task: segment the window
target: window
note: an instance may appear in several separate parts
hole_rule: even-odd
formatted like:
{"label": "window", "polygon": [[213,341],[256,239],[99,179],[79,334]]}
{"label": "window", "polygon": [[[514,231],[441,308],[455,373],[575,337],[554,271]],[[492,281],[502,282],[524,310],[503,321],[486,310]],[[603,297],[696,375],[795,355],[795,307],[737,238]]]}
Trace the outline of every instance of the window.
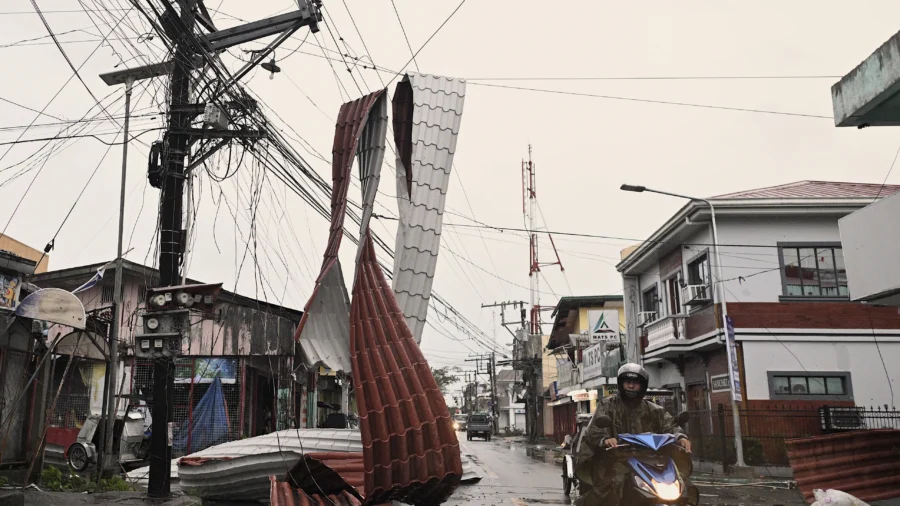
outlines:
{"label": "window", "polygon": [[770,393],[773,400],[805,399],[810,400],[852,400],[852,391],[849,373],[815,373],[769,372]]}
{"label": "window", "polygon": [[101,303],[112,303],[114,298],[113,296],[114,292],[114,286],[110,285],[102,286]]}
{"label": "window", "polygon": [[681,275],[678,274],[666,280],[665,285],[667,293],[667,299],[668,309],[667,314],[672,315],[676,315],[682,313],[681,296]]}
{"label": "window", "polygon": [[687,275],[688,273],[688,285],[710,285],[710,268],[707,254],[705,254],[688,263]]}
{"label": "window", "polygon": [[[652,287],[644,291],[642,295],[642,303],[641,307],[643,312],[654,312],[658,318],[659,314],[659,302],[658,289],[656,283]],[[648,318],[649,322],[657,318]]]}
{"label": "window", "polygon": [[846,272],[841,247],[803,246],[782,246],[780,249],[782,262],[783,294],[788,297],[802,297],[813,298],[817,297],[838,298],[845,298],[849,295]]}

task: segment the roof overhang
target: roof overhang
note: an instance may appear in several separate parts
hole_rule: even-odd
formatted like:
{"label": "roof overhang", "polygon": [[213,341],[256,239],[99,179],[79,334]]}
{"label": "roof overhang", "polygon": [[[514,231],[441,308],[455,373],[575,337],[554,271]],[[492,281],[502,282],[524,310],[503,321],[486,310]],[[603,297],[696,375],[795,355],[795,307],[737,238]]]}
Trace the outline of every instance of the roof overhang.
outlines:
{"label": "roof overhang", "polygon": [[[871,204],[872,199],[850,198],[798,198],[796,199],[712,199],[717,218],[730,217],[755,218],[797,216],[828,216],[841,217]],[[616,266],[617,270],[625,276],[633,276],[644,271],[652,264],[679,244],[685,241],[700,227],[707,227],[712,217],[709,208],[704,202],[692,201],[683,207],[628,256]]]}
{"label": "roof overhang", "polygon": [[831,88],[835,126],[840,127],[891,126],[900,125],[900,32],[898,32]]}

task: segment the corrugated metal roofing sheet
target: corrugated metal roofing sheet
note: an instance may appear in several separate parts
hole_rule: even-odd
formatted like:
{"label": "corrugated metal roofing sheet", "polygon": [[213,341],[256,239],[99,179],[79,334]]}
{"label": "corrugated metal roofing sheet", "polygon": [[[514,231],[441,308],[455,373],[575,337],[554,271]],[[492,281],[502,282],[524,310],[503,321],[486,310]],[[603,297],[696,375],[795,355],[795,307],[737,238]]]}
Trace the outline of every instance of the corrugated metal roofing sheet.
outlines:
{"label": "corrugated metal roofing sheet", "polygon": [[[322,364],[333,370],[347,372],[350,366],[349,355],[349,330],[348,326],[350,302],[344,282],[338,254],[342,237],[347,204],[347,194],[350,183],[350,173],[358,142],[371,110],[385,91],[381,90],[341,106],[336,126],[333,147],[333,183],[331,205],[331,222],[322,269],[295,334],[295,339],[299,341],[307,366]],[[383,156],[383,148],[381,156],[371,150],[361,155],[370,161]]]}
{"label": "corrugated metal roofing sheet", "polygon": [[[378,99],[373,106],[359,140],[358,154],[359,158],[359,175],[362,193],[362,213],[360,225],[360,238],[368,228],[378,190],[386,143],[386,136],[388,124],[387,102],[385,93],[380,93]],[[362,248],[361,244],[357,254],[357,262]]]}
{"label": "corrugated metal roofing sheet", "polygon": [[814,489],[838,489],[865,501],[874,501],[900,497],[900,486],[897,481],[900,474],[900,430],[881,429],[877,430],[864,430],[791,440],[787,441],[788,453],[796,482],[808,500],[812,500]]}
{"label": "corrugated metal roofing sheet", "polygon": [[858,183],[819,181],[811,181],[807,180],[781,185],[737,192],[713,197],[715,199],[792,199],[815,198],[867,198],[886,197],[900,191],[900,185],[889,185]]}
{"label": "corrugated metal roofing sheet", "polygon": [[376,258],[371,234],[367,232],[363,239],[364,248],[357,265],[357,277],[354,285],[350,327],[353,380],[356,390],[365,465],[365,493],[367,504],[396,500],[412,504],[437,504],[446,500],[457,486],[463,473],[459,445],[446,404],[429,367],[410,330]]}
{"label": "corrugated metal roofing sheet", "polygon": [[393,101],[394,124],[397,158],[397,190],[399,211],[393,282],[393,289],[416,342],[420,341],[424,328],[437,260],[444,207],[465,97],[465,80],[418,74],[409,74],[397,86]]}
{"label": "corrugated metal roofing sheet", "polygon": [[348,492],[344,491],[336,494],[325,495],[317,494],[310,495],[292,486],[289,481],[279,481],[275,476],[271,476],[269,488],[269,502],[271,506],[322,506],[326,505],[337,506],[357,506],[361,505],[361,501]]}
{"label": "corrugated metal roofing sheet", "polygon": [[208,499],[235,499],[250,500],[265,499],[268,489],[268,477],[272,475],[284,476],[286,471],[301,461],[302,455],[343,453],[360,457],[363,450],[359,431],[335,429],[297,429],[280,431],[262,436],[224,443],[193,454],[178,460],[178,475],[182,488],[187,491],[192,490]]}

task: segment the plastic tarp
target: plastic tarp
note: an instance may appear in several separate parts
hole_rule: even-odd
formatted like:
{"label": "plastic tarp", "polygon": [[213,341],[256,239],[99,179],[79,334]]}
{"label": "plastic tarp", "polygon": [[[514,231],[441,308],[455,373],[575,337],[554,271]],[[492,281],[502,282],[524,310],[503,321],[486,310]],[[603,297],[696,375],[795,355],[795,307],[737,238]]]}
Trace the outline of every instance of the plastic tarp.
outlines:
{"label": "plastic tarp", "polygon": [[203,397],[194,409],[191,418],[185,421],[174,436],[173,443],[173,450],[177,452],[185,452],[189,454],[226,442],[228,433],[228,420],[223,389],[220,378],[216,376]]}

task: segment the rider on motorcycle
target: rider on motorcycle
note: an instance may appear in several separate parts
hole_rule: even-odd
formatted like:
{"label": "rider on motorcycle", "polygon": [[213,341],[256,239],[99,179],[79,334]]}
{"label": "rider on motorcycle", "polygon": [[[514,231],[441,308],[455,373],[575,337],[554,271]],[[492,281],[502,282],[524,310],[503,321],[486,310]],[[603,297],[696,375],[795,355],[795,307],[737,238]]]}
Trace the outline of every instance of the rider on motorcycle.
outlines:
{"label": "rider on motorcycle", "polygon": [[[576,475],[580,482],[581,496],[576,503],[584,506],[609,505],[618,505],[622,496],[627,470],[610,458],[604,459],[606,449],[618,447],[616,436],[620,434],[658,433],[675,435],[679,446],[690,453],[691,443],[671,415],[658,405],[644,399],[648,388],[649,376],[645,369],[636,363],[622,365],[617,374],[618,395],[605,398],[600,401],[590,424],[583,432],[577,452]],[[613,427],[601,428],[596,424],[597,418],[604,414],[613,420]]]}

